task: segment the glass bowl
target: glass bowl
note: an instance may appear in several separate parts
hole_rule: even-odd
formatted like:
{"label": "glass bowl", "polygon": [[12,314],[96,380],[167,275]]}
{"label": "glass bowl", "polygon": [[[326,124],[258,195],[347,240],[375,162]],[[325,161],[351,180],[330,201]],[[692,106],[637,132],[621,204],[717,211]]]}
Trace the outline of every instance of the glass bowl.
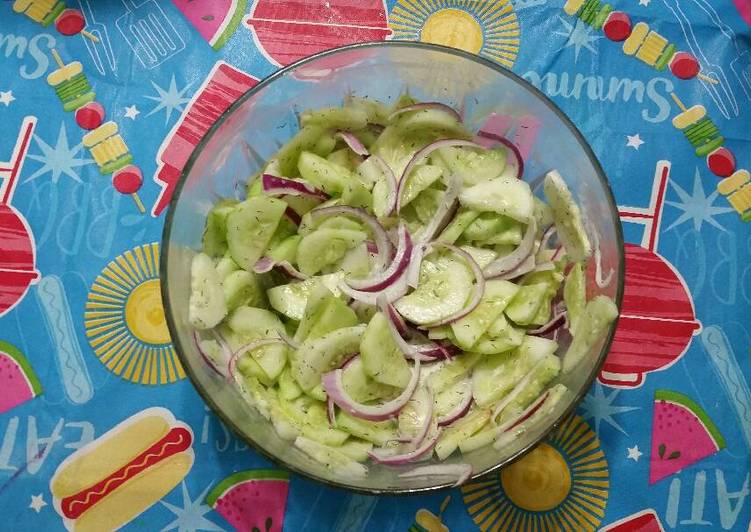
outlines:
{"label": "glass bowl", "polygon": [[[198,145],[186,165],[170,203],[162,240],[160,270],[163,300],[172,340],[187,374],[204,400],[240,437],[266,457],[295,472],[329,485],[372,494],[417,493],[451,486],[450,481],[427,478],[402,479],[397,475],[404,471],[369,463],[369,475],[363,479],[346,478],[331,472],[286,441],[279,438],[271,424],[246,404],[238,392],[208,368],[195,347],[187,317],[191,258],[200,249],[205,217],[212,204],[220,197],[244,196],[245,182],[297,129],[297,114],[305,109],[340,105],[348,92],[389,102],[407,90],[420,101],[440,101],[463,111],[465,123],[475,131],[491,111],[512,116],[531,115],[541,122],[539,134],[526,161],[525,178],[531,182],[555,167],[568,183],[588,222],[588,232],[599,241],[603,271],[614,270],[611,283],[602,289],[593,280],[594,264],[589,264],[588,298],[600,293],[612,297],[620,310],[624,274],[623,241],[616,205],[602,169],[590,147],[570,120],[538,90],[511,72],[488,60],[454,49],[420,43],[391,41],[347,46],[306,58],[273,74],[246,93],[223,114]],[[606,357],[616,325],[574,371],[558,378],[571,391],[543,421],[532,427],[500,452],[489,446],[463,456],[456,452],[445,463],[467,462],[473,466],[473,478],[500,469],[530,450],[569,413],[586,393]]]}

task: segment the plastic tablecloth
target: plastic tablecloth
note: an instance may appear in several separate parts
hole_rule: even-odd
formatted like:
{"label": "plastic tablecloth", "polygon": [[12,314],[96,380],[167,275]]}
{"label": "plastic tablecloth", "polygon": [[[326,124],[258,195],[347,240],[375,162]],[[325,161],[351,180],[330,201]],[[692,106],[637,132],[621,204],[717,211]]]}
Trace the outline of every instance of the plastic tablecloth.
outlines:
{"label": "plastic tablecloth", "polygon": [[[626,24],[622,14],[606,19],[605,3],[589,0],[577,15],[568,14],[561,0],[255,0],[93,1],[18,0],[0,3],[0,328],[0,506],[4,530],[112,529],[183,530],[338,531],[481,530],[748,530],[751,517],[751,357],[751,240],[743,218],[751,204],[743,168],[751,168],[751,3],[745,0],[613,0],[613,9],[628,16],[634,37],[624,44],[613,40]],[[158,252],[166,205],[187,155],[216,118],[241,93],[278,68],[317,51],[349,43],[385,39],[423,40],[464,48],[508,67],[547,93],[581,129],[602,162],[618,202],[626,239],[626,294],[614,345],[601,374],[573,416],[532,453],[511,467],[457,489],[416,497],[372,497],[334,490],[281,470],[246,447],[203,404],[179,364],[166,328],[159,293]],[[173,448],[168,468],[112,472],[107,464],[137,447],[143,434],[156,429],[166,432]],[[114,179],[99,172],[109,149],[136,165]],[[88,82],[98,104],[77,117],[62,104],[88,92]],[[684,111],[699,119],[704,106],[704,129],[693,136],[672,120]],[[65,35],[82,17],[59,11],[64,7],[81,11],[87,34]],[[671,57],[674,50],[695,56],[704,78],[690,77],[691,58]],[[104,491],[119,493],[117,505],[101,501]],[[102,117],[113,124],[83,137]],[[148,462],[148,451],[132,463]]]}

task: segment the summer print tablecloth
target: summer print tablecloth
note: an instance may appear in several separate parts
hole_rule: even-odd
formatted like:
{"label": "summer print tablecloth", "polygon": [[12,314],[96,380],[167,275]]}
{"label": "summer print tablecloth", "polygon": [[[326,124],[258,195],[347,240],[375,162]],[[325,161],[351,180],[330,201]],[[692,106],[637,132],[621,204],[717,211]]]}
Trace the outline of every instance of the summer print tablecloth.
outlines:
{"label": "summer print tablecloth", "polygon": [[[751,3],[747,0],[568,0],[370,0],[18,0],[0,2],[0,331],[0,529],[9,530],[105,529],[122,522],[126,530],[390,531],[423,530],[748,530],[751,519],[751,335],[751,244],[749,228],[751,149]],[[617,199],[626,236],[626,296],[615,342],[603,371],[579,408],[548,440],[514,466],[458,489],[417,497],[367,497],[330,489],[285,472],[245,447],[207,409],[186,378],[170,342],[159,297],[158,252],[166,206],[187,156],[223,109],[247,89],[282,66],[321,50],[354,42],[388,39],[422,40],[459,47],[498,62],[542,89],[574,120],[601,159]],[[102,453],[113,460],[151,429],[167,435],[153,454],[169,452],[169,466],[119,487],[151,459],[145,452],[131,469],[102,478]],[[123,503],[104,512],[96,507],[101,489],[124,489]]]}

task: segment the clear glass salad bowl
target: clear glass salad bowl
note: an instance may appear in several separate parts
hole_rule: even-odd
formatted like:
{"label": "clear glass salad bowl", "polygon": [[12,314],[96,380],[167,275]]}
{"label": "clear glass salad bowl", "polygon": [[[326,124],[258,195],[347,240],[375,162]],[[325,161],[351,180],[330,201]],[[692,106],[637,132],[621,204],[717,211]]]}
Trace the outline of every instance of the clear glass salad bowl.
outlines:
{"label": "clear glass salad bowl", "polygon": [[[610,283],[602,288],[594,280],[594,257],[588,267],[588,299],[601,293],[612,298],[620,310],[624,274],[623,241],[616,205],[602,169],[587,142],[568,118],[543,94],[516,75],[494,63],[458,50],[418,43],[390,41],[349,46],[318,54],[278,71],[247,92],[225,112],[198,145],[186,165],[170,204],[163,235],[161,253],[162,295],[170,333],[185,370],[203,399],[239,436],[265,456],[291,470],[326,484],[361,492],[377,494],[415,493],[451,486],[450,480],[427,477],[405,479],[397,476],[406,470],[371,463],[367,478],[348,478],[335,474],[277,435],[272,425],[246,404],[237,390],[208,368],[195,346],[188,318],[191,257],[200,250],[205,218],[212,204],[220,197],[244,197],[245,182],[297,129],[297,114],[307,109],[341,105],[346,93],[370,97],[388,103],[407,91],[419,101],[440,101],[462,111],[466,125],[475,131],[491,112],[518,117],[529,114],[540,122],[539,134],[525,162],[524,178],[533,184],[551,168],[560,171],[583,211],[591,241],[599,243],[602,272],[614,271]],[[456,453],[443,463],[470,463],[475,477],[500,469],[531,449],[570,412],[588,390],[606,357],[615,329],[614,323],[605,339],[599,342],[575,371],[558,377],[570,392],[547,417],[498,451],[491,445],[464,455]],[[424,460],[406,468],[427,465]]]}

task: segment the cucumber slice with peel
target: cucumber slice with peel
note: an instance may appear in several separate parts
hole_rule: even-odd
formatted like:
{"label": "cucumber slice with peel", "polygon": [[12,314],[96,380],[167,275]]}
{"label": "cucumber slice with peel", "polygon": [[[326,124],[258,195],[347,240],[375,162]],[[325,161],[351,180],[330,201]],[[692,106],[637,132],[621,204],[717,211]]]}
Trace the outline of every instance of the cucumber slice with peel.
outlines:
{"label": "cucumber slice with peel", "polygon": [[345,478],[363,478],[367,476],[367,468],[335,448],[327,446],[303,436],[299,436],[294,441],[294,445],[310,457],[324,465],[338,476]]}
{"label": "cucumber slice with peel", "polygon": [[326,266],[334,264],[343,258],[347,251],[355,247],[366,240],[367,236],[366,232],[341,229],[329,229],[321,228],[302,238],[297,249],[297,263],[301,272],[307,275],[314,275],[322,270]]}
{"label": "cucumber slice with peel", "polygon": [[405,359],[404,354],[396,344],[389,329],[388,320],[383,313],[379,312],[373,316],[364,332],[360,345],[360,352],[364,370],[375,381],[398,388],[406,388],[412,373]]}
{"label": "cucumber slice with peel", "polygon": [[487,409],[476,409],[448,427],[442,434],[435,447],[435,453],[440,460],[444,460],[450,456],[459,446],[462,441],[467,439],[480,430],[487,424],[490,418],[490,411]]}
{"label": "cucumber slice with peel", "polygon": [[211,258],[202,252],[194,256],[191,265],[191,291],[189,299],[189,321],[196,329],[208,329],[217,325],[227,315],[227,307],[221,281]]}
{"label": "cucumber slice with peel", "polygon": [[237,270],[226,276],[222,283],[222,287],[227,308],[230,312],[240,306],[262,307],[266,305],[266,300],[264,292],[255,274],[244,270]]}
{"label": "cucumber slice with peel", "polygon": [[533,195],[528,184],[524,181],[514,178],[494,178],[463,189],[459,195],[459,201],[465,207],[479,211],[490,212],[504,215],[523,223],[529,223],[534,213]]}
{"label": "cucumber slice with peel", "polygon": [[377,422],[369,421],[354,417],[340,410],[336,415],[336,425],[338,429],[345,431],[356,437],[370,442],[377,446],[382,447],[398,438],[396,423],[392,420]]}
{"label": "cucumber slice with peel", "polygon": [[569,331],[572,335],[575,334],[579,320],[584,311],[586,304],[586,282],[584,272],[584,268],[582,263],[576,263],[571,269],[564,282],[563,295],[569,322]]}
{"label": "cucumber slice with peel", "polygon": [[305,309],[310,295],[316,287],[321,286],[325,287],[333,295],[339,297],[341,293],[338,286],[344,277],[342,273],[337,273],[312,277],[303,281],[280,285],[268,289],[266,293],[270,304],[273,309],[291,319],[298,321],[303,319]]}
{"label": "cucumber slice with peel", "polygon": [[407,180],[404,186],[401,199],[401,205],[406,206],[411,202],[423,191],[438,181],[443,176],[443,169],[435,165],[421,164],[423,165],[416,165],[405,179]]}
{"label": "cucumber slice with peel", "polygon": [[203,252],[213,257],[221,256],[227,251],[227,217],[234,209],[239,201],[226,199],[217,203],[208,214],[207,217],[202,241],[203,245]]}
{"label": "cucumber slice with peel", "polygon": [[254,265],[260,259],[267,247],[287,207],[286,203],[279,199],[260,196],[249,199],[239,204],[227,217],[227,238],[229,251],[234,261],[241,267],[248,271],[252,271]]}
{"label": "cucumber slice with peel", "polygon": [[570,259],[577,262],[586,260],[592,254],[592,249],[590,241],[585,230],[580,209],[563,179],[557,171],[547,172],[544,183],[544,192],[550,206],[553,218],[559,237]]}
{"label": "cucumber slice with peel", "polygon": [[397,396],[400,390],[391,386],[381,383],[370,377],[365,371],[361,357],[358,357],[349,362],[343,370],[342,377],[343,388],[354,401],[361,403],[366,403],[377,400],[388,400]]}
{"label": "cucumber slice with peel", "polygon": [[351,173],[347,168],[331,162],[311,152],[303,152],[299,155],[298,169],[301,176],[306,180],[330,195],[339,195],[344,189],[346,183],[354,178]]}
{"label": "cucumber slice with peel", "polygon": [[309,390],[320,384],[322,374],[337,367],[346,356],[356,353],[359,349],[361,339],[366,327],[364,324],[351,327],[347,327],[334,330],[320,337],[306,340],[294,353],[291,359],[292,373],[298,383],[303,390]]}
{"label": "cucumber slice with peel", "polygon": [[584,360],[589,353],[596,357],[599,353],[591,353],[592,349],[605,337],[611,325],[618,316],[618,310],[612,299],[606,296],[598,295],[588,302],[578,321],[576,329],[573,334],[573,339],[563,359],[563,372],[570,372]]}
{"label": "cucumber slice with peel", "polygon": [[471,350],[472,347],[500,315],[519,290],[518,286],[508,281],[502,280],[488,280],[485,284],[485,290],[479,305],[466,316],[452,323],[451,326],[457,346],[465,350]]}

